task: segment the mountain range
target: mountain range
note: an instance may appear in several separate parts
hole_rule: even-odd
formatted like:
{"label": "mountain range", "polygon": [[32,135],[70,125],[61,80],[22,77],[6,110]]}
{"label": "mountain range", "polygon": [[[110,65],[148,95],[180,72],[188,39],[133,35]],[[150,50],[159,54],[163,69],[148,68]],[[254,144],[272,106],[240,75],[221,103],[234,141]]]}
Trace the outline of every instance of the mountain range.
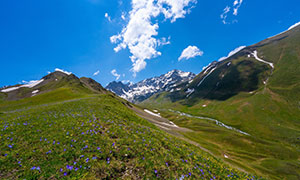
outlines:
{"label": "mountain range", "polygon": [[146,79],[137,83],[132,83],[124,84],[121,82],[116,82],[116,81],[109,83],[106,87],[106,89],[111,91],[115,93],[119,96],[131,102],[137,103],[145,100],[155,94],[160,92],[167,91],[178,91],[175,87],[183,83],[185,83],[191,81],[195,76],[195,74],[190,72],[185,72],[178,70],[173,70],[169,72],[158,77],[154,77],[152,78]]}

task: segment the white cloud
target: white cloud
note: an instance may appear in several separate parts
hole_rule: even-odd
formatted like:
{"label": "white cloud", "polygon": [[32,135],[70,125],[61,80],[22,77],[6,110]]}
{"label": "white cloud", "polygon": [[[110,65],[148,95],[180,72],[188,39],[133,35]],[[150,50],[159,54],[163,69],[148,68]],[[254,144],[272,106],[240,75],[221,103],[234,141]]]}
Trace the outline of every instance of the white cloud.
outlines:
{"label": "white cloud", "polygon": [[242,4],[243,0],[236,0],[234,1],[233,10],[233,15],[237,16],[238,15],[238,11],[240,7]]}
{"label": "white cloud", "polygon": [[223,13],[220,16],[220,17],[222,20],[223,24],[230,24],[231,22],[233,23],[238,21],[236,20],[228,21],[227,18],[228,20],[228,16],[231,11],[233,15],[236,16],[238,15],[238,11],[241,6],[243,2],[243,0],[234,0],[233,5],[231,6],[227,6],[223,9]]}
{"label": "white cloud", "polygon": [[220,16],[222,20],[223,24],[227,24],[226,20],[228,15],[227,15],[230,11],[231,8],[228,6],[226,6],[223,11],[223,12]]}
{"label": "white cloud", "polygon": [[100,72],[99,70],[97,71],[93,74],[93,76],[97,76]]}
{"label": "white cloud", "polygon": [[116,69],[113,69],[111,72],[112,75],[116,77],[116,80],[120,80],[119,79],[121,75],[117,73]]}
{"label": "white cloud", "polygon": [[194,46],[188,46],[187,48],[182,51],[181,56],[177,59],[180,61],[184,59],[189,60],[187,59],[193,58],[197,56],[201,56],[203,55],[203,51],[201,51],[198,47]]}
{"label": "white cloud", "polygon": [[127,19],[125,17],[125,12],[122,12],[121,19],[123,20]]}
{"label": "white cloud", "polygon": [[110,39],[112,43],[118,43],[117,47],[114,48],[114,51],[117,52],[123,49],[128,48],[131,54],[130,58],[132,62],[133,66],[131,70],[134,74],[134,75],[145,68],[147,64],[145,60],[151,59],[161,55],[161,54],[157,49],[158,46],[169,44],[169,39],[168,41],[164,38],[159,39],[157,38],[159,26],[158,22],[153,20],[157,18],[160,14],[164,15],[165,19],[170,19],[171,22],[175,22],[179,18],[184,18],[189,11],[188,6],[192,3],[196,3],[196,0],[131,0],[132,9],[129,13],[129,20],[127,25],[122,30],[120,34],[112,36]]}
{"label": "white cloud", "polygon": [[233,50],[225,57],[223,57],[218,60],[219,62],[225,60],[230,57],[234,55],[245,48],[247,46],[241,46]]}
{"label": "white cloud", "polygon": [[111,22],[111,17],[107,14],[109,13],[105,13],[105,18],[108,19],[109,22]]}

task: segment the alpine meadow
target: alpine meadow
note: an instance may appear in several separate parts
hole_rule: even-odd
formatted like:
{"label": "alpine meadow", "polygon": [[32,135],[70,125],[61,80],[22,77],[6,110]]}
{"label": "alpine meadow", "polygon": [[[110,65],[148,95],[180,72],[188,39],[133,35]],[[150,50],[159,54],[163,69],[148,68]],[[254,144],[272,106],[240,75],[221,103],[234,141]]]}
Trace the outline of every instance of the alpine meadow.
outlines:
{"label": "alpine meadow", "polygon": [[146,180],[159,179],[182,180],[186,179],[231,180],[300,180],[300,3],[296,0],[288,2],[263,2],[256,0],[234,0],[217,2],[198,0],[121,0],[103,1],[99,0],[63,1],[33,1],[24,2],[0,2],[0,58],[2,66],[0,73],[0,179],[24,179],[28,180],[43,179],[121,179]]}

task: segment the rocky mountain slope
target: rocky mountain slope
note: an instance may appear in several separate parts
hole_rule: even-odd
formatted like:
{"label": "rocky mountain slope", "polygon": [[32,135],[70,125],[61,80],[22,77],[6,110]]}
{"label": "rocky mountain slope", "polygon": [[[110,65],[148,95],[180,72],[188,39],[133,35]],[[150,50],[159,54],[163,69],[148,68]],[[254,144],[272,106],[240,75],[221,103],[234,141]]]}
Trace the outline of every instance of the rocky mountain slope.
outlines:
{"label": "rocky mountain slope", "polygon": [[185,72],[178,70],[173,70],[169,72],[158,77],[149,78],[134,84],[124,84],[121,82],[112,82],[106,86],[106,89],[111,91],[115,93],[119,96],[129,101],[134,102],[136,103],[141,102],[153,95],[159,92],[166,91],[177,91],[175,90],[177,89],[173,87],[180,85],[179,84],[191,81],[195,76],[196,75],[190,72]]}

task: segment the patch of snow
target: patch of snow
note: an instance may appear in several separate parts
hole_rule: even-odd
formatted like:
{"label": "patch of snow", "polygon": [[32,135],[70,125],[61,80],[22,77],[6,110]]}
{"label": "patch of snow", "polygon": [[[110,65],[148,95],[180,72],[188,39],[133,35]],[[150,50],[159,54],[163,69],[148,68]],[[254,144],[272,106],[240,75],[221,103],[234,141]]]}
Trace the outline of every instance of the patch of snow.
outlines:
{"label": "patch of snow", "polygon": [[152,115],[158,117],[162,117],[158,114],[154,113],[153,112],[146,109],[144,109],[145,112]]}
{"label": "patch of snow", "polygon": [[55,71],[61,72],[67,74],[67,75],[71,75],[72,73],[73,72],[68,72],[58,68],[56,68]]}
{"label": "patch of snow", "polygon": [[13,87],[1,90],[1,92],[4,92],[5,93],[13,91],[18,89],[22,87],[26,87],[31,88],[39,84],[45,80],[43,79],[39,80],[35,80],[31,81],[26,84],[16,87]]}
{"label": "patch of snow", "polygon": [[188,77],[190,74],[190,72],[185,72],[179,71],[179,76],[181,76],[183,78]]}
{"label": "patch of snow", "polygon": [[178,126],[172,122],[170,120],[169,123],[161,122],[160,124],[167,126],[175,127],[178,128]]}
{"label": "patch of snow", "polygon": [[197,86],[199,87],[208,76],[216,69],[216,67],[214,68],[203,78],[202,79],[198,84]]}
{"label": "patch of snow", "polygon": [[32,94],[35,94],[39,92],[39,90],[36,90],[32,91]]}
{"label": "patch of snow", "polygon": [[176,124],[171,121],[170,120],[170,125],[171,123],[174,127],[178,127]]}
{"label": "patch of snow", "polygon": [[34,87],[44,81],[44,79],[40,79],[42,80],[35,80],[28,82],[28,84],[21,85],[20,87],[26,87],[30,88]]}
{"label": "patch of snow", "polygon": [[270,65],[272,68],[273,70],[274,68],[274,64],[266,61],[262,59],[259,58],[256,50],[255,50],[252,54],[256,60],[257,60],[266,64]]}
{"label": "patch of snow", "polygon": [[9,88],[1,90],[1,92],[4,92],[5,93],[13,91],[19,89],[21,87],[12,87],[10,88]]}
{"label": "patch of snow", "polygon": [[201,106],[203,107],[207,107],[207,105],[205,104],[203,105]]}
{"label": "patch of snow", "polygon": [[221,57],[218,61],[219,62],[227,59],[239,52],[245,48],[247,47],[245,46],[241,46],[233,50],[225,57]]}
{"label": "patch of snow", "polygon": [[291,26],[288,30],[290,30],[300,25],[300,22],[297,23]]}
{"label": "patch of snow", "polygon": [[224,156],[225,158],[229,158],[228,157],[225,153]]}
{"label": "patch of snow", "polygon": [[212,67],[207,67],[203,73],[204,74],[208,73],[206,72]]}
{"label": "patch of snow", "polygon": [[195,90],[196,89],[192,89],[188,88],[186,92],[187,94],[186,98],[187,97],[189,97]]}
{"label": "patch of snow", "polygon": [[229,62],[228,61],[227,66],[230,66],[231,64],[231,62]]}

